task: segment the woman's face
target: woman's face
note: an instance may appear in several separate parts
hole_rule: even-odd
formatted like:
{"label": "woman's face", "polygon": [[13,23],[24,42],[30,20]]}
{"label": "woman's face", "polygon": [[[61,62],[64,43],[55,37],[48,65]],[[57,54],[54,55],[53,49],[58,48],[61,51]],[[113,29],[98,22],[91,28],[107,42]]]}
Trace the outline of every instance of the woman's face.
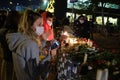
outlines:
{"label": "woman's face", "polygon": [[39,18],[34,22],[32,28],[34,32],[35,30],[35,32],[38,36],[42,35],[44,31],[44,27],[41,25],[43,25],[43,21],[42,18]]}

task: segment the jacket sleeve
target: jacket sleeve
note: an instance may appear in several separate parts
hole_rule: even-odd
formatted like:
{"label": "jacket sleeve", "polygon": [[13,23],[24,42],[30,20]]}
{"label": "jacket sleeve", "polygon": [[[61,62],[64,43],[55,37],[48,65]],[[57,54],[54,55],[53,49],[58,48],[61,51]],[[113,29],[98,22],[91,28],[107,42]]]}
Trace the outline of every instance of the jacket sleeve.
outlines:
{"label": "jacket sleeve", "polygon": [[35,80],[39,75],[39,66],[38,68],[39,64],[39,49],[37,45],[38,44],[32,43],[28,43],[28,45],[24,48],[25,50],[25,55],[26,65],[25,63],[26,67],[25,65],[26,69],[26,70],[29,76]]}

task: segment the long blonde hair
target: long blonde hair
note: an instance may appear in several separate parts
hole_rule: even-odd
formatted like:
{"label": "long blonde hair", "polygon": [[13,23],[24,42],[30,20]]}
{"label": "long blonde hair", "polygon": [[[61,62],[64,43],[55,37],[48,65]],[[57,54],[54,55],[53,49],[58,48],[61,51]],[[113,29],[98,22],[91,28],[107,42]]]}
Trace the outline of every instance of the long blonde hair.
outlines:
{"label": "long blonde hair", "polygon": [[38,18],[42,18],[40,14],[28,9],[26,10],[25,11],[22,16],[20,20],[20,22],[18,26],[18,32],[22,33],[30,37],[31,39],[36,41],[36,40],[38,37],[35,33],[32,28],[31,28],[33,24]]}

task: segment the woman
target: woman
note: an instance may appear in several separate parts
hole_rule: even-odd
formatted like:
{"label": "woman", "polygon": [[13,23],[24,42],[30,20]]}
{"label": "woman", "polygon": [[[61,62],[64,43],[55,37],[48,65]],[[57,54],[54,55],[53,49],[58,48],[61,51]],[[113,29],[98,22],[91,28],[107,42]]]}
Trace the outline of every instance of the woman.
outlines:
{"label": "woman", "polygon": [[6,35],[7,42],[9,46],[9,48],[12,52],[12,53],[14,68],[16,74],[17,80],[38,80],[39,74],[38,70],[39,62],[39,53],[41,45],[40,41],[40,37],[44,31],[44,29],[42,25],[42,18],[39,14],[34,12],[30,10],[26,10],[21,18],[18,28],[18,33],[10,33]]}

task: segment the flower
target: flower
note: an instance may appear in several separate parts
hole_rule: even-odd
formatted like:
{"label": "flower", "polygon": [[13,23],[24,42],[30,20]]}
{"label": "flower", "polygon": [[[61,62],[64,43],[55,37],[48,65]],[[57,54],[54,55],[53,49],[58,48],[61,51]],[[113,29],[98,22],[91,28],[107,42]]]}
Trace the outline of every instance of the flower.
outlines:
{"label": "flower", "polygon": [[112,52],[102,51],[104,52],[100,52],[95,54],[90,57],[88,61],[89,61],[89,63],[93,62],[93,67],[96,68],[103,69],[108,68],[117,64],[117,59],[116,61],[117,57],[116,54],[110,53]]}

